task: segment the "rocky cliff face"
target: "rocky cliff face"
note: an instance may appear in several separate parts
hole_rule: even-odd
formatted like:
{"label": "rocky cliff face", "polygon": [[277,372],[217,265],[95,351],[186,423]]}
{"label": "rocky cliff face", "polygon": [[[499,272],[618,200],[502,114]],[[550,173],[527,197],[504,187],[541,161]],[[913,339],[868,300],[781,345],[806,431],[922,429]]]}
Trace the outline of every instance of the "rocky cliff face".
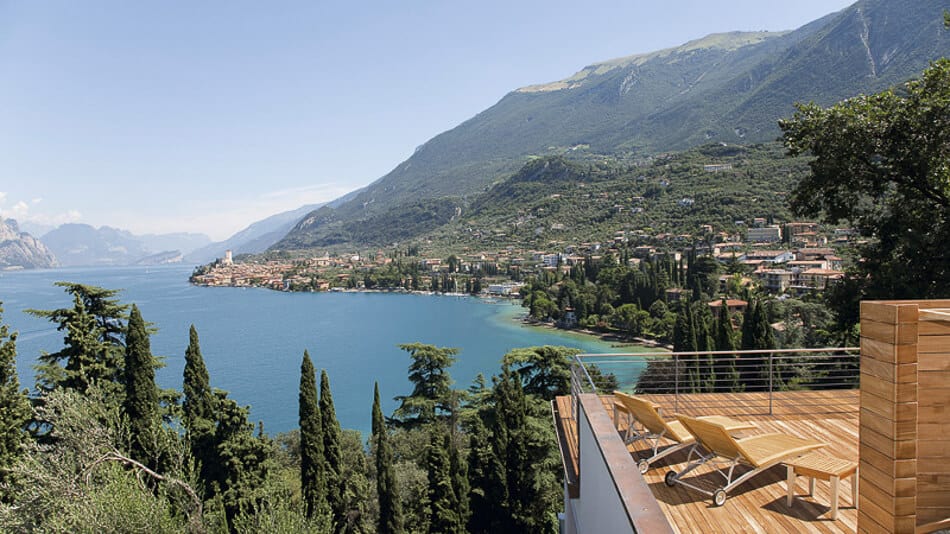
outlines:
{"label": "rocky cliff face", "polygon": [[5,221],[0,220],[0,269],[11,269],[20,268],[27,269],[56,267],[58,263],[54,255],[42,242],[25,232],[20,232],[16,221],[9,219]]}

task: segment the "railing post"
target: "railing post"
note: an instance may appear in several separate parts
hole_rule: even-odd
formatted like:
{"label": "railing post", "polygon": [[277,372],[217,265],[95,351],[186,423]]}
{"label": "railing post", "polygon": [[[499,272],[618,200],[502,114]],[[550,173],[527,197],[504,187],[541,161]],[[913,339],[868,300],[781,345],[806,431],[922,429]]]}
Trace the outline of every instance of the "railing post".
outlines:
{"label": "railing post", "polygon": [[769,371],[769,393],[768,397],[769,403],[769,415],[773,415],[773,361],[774,353],[770,352],[769,355],[769,363],[768,367]]}
{"label": "railing post", "polygon": [[678,393],[679,379],[679,366],[678,355],[674,354],[673,358],[674,362],[674,413],[679,413],[678,403],[679,397]]}

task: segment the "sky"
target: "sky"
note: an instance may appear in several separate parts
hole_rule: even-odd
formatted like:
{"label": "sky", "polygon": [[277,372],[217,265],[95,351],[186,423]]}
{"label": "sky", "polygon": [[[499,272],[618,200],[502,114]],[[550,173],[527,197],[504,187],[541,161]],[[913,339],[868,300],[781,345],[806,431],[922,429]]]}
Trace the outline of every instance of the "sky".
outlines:
{"label": "sky", "polygon": [[851,0],[667,0],[613,0],[345,1],[136,1],[0,0],[0,216],[45,225],[74,222],[123,228],[136,233],[201,232],[219,241],[264,217],[312,203],[329,201],[382,177],[433,136],[450,129],[492,105],[515,88],[566,78],[590,63],[676,46],[711,33],[740,30],[789,30],[851,4]]}

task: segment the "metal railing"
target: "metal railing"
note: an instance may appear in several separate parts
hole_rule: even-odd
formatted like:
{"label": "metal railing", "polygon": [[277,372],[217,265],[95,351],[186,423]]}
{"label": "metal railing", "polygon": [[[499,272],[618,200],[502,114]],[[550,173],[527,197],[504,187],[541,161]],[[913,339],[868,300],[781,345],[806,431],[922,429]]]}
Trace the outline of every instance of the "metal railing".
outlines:
{"label": "metal railing", "polygon": [[854,391],[859,385],[859,349],[851,347],[836,348],[716,351],[708,352],[664,352],[609,354],[579,354],[573,360],[571,377],[572,395],[595,392],[609,393],[613,386],[604,376],[612,374],[618,378],[617,389],[641,395],[649,395],[676,412],[687,408],[691,411],[711,410],[723,414],[775,413],[780,404],[782,414],[805,414],[856,411]]}

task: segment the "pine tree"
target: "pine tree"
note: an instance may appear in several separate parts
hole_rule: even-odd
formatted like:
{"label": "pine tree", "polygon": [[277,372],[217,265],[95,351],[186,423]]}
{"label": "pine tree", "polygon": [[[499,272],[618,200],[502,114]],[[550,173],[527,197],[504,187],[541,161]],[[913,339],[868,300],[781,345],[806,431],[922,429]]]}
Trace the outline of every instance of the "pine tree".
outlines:
{"label": "pine tree", "polygon": [[449,445],[449,436],[444,430],[433,428],[430,432],[430,442],[426,457],[426,468],[428,479],[428,493],[430,513],[429,522],[429,533],[434,534],[454,534],[462,531],[458,510],[458,499],[454,489],[451,473],[448,449]]}
{"label": "pine tree", "polygon": [[372,423],[373,439],[376,450],[376,471],[379,508],[379,515],[378,534],[400,534],[404,532],[404,522],[395,473],[393,453],[388,442],[388,434],[381,409],[378,382],[374,389],[374,400],[372,412]]}
{"label": "pine tree", "polygon": [[153,450],[153,433],[159,421],[159,393],[155,381],[155,360],[151,353],[149,337],[145,323],[137,306],[133,305],[130,313],[126,336],[125,379],[125,397],[122,410],[129,422],[132,456],[155,468],[157,459],[150,456],[158,451]]}
{"label": "pine tree", "polygon": [[459,349],[455,348],[440,347],[419,343],[411,343],[398,346],[410,354],[412,361],[410,365],[408,378],[415,385],[411,395],[396,397],[402,403],[393,414],[403,426],[412,428],[434,422],[439,414],[449,410],[452,379],[447,369],[455,362]]}
{"label": "pine tree", "polygon": [[201,354],[198,335],[195,326],[191,325],[189,333],[189,344],[185,353],[185,365],[183,373],[183,420],[192,454],[199,463],[200,475],[205,484],[206,496],[210,496],[213,482],[220,482],[215,437],[215,398],[211,388],[209,375]]}
{"label": "pine tree", "polygon": [[[10,333],[7,325],[0,322],[0,502],[10,502],[13,496],[13,487],[14,477],[10,469],[17,459],[22,453],[26,438],[25,425],[31,414],[29,402],[24,391],[20,390],[16,366],[16,332]],[[0,320],[4,309],[0,305]]]}
{"label": "pine tree", "polygon": [[67,282],[56,282],[57,286],[65,288],[66,292],[73,296],[73,307],[50,310],[26,310],[32,315],[46,319],[57,325],[58,330],[65,332],[64,347],[56,352],[41,355],[37,371],[37,387],[42,391],[49,391],[57,387],[64,387],[85,394],[93,383],[97,383],[119,405],[124,391],[123,383],[125,379],[123,342],[128,306],[121,304],[114,298],[118,291],[92,286]]}
{"label": "pine tree", "polygon": [[341,442],[341,429],[336,416],[328,376],[325,370],[322,370],[319,398],[319,408],[321,419],[321,428],[323,440],[324,462],[323,468],[326,481],[326,492],[328,504],[332,513],[334,529],[335,532],[341,532],[346,524],[346,504],[344,500],[344,487],[346,482],[341,475],[342,461]]}
{"label": "pine tree", "polygon": [[309,518],[321,515],[327,512],[324,446],[321,415],[318,404],[315,371],[309,353],[305,350],[301,367],[299,398],[299,412],[302,497],[306,514]]}

